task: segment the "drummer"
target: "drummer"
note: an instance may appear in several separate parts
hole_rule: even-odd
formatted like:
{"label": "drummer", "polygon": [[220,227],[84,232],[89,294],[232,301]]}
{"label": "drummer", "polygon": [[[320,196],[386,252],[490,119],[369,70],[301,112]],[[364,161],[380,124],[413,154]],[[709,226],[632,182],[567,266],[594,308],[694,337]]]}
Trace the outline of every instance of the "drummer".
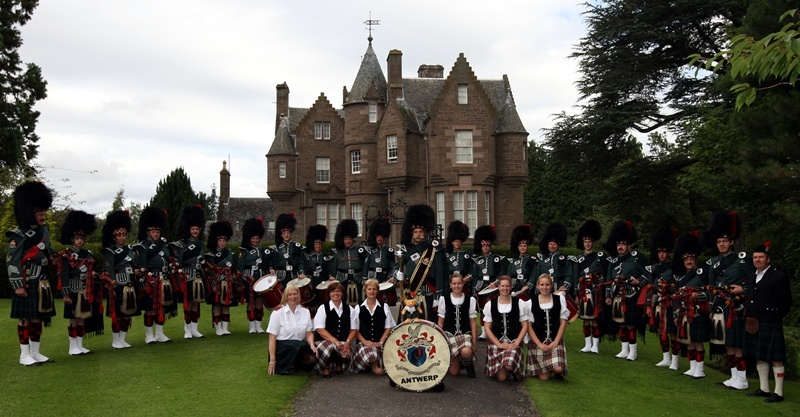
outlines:
{"label": "drummer", "polygon": [[279,282],[285,287],[291,281],[297,278],[306,278],[303,270],[304,264],[303,247],[300,243],[292,241],[292,236],[297,222],[293,212],[289,213],[280,214],[275,221],[275,245],[270,247],[266,252],[269,258],[269,269],[270,273],[277,276]]}
{"label": "drummer", "polygon": [[460,220],[455,220],[448,225],[446,239],[446,250],[448,269],[448,276],[452,276],[453,273],[458,272],[462,277],[464,281],[464,293],[469,296],[472,295],[471,288],[472,282],[472,278],[471,274],[473,266],[473,259],[471,254],[463,249],[463,244],[469,237],[469,227]]}
{"label": "drummer", "polygon": [[476,378],[474,363],[474,350],[473,337],[476,333],[476,301],[474,297],[467,297],[463,292],[464,280],[459,272],[454,272],[450,278],[450,285],[451,293],[441,296],[438,303],[438,326],[442,328],[447,336],[451,352],[451,359],[449,373],[454,376],[459,374],[462,362],[469,378]]}
{"label": "drummer", "polygon": [[513,257],[509,259],[509,263],[507,269],[507,273],[512,279],[512,292],[517,292],[522,290],[528,283],[533,281],[533,277],[537,264],[536,259],[528,254],[528,246],[533,242],[533,234],[529,225],[519,225],[513,229],[509,248]]}
{"label": "drummer", "polygon": [[353,219],[346,219],[341,221],[337,227],[335,235],[335,243],[336,247],[333,251],[333,256],[330,262],[329,273],[329,279],[338,281],[345,287],[345,299],[348,305],[355,306],[359,304],[361,297],[362,276],[367,255],[367,251],[362,247],[358,247],[354,244],[354,240],[359,234],[358,224]]}
{"label": "drummer", "polygon": [[[262,324],[264,313],[262,298],[253,290],[254,283],[263,276],[269,267],[270,251],[261,248],[261,240],[265,232],[263,221],[260,217],[247,219],[242,228],[242,238],[237,266],[237,271],[241,274],[243,287],[242,297],[247,304],[246,312],[249,323],[249,333],[254,334],[265,333]],[[224,327],[223,335],[230,335],[229,331]]]}
{"label": "drummer", "polygon": [[[474,237],[475,245],[474,250],[475,254],[473,272],[473,294],[480,294],[482,290],[487,289],[496,288],[495,282],[503,273],[503,269],[502,262],[504,257],[500,255],[492,254],[491,250],[492,246],[496,240],[495,226],[485,225],[477,228]],[[482,331],[478,340],[487,340],[487,332],[482,324]]]}
{"label": "drummer", "polygon": [[294,369],[312,370],[316,360],[317,349],[314,343],[314,334],[312,330],[312,321],[308,309],[300,305],[300,293],[298,288],[293,285],[288,285],[282,296],[281,304],[282,308],[277,309],[270,316],[267,331],[269,335],[269,353],[268,374],[286,375]]}
{"label": "drummer", "polygon": [[484,321],[488,324],[485,328],[488,337],[487,348],[487,359],[485,370],[487,376],[496,377],[498,381],[505,381],[509,376],[515,381],[520,381],[522,377],[522,360],[523,354],[521,346],[529,324],[528,314],[526,302],[511,297],[511,277],[504,275],[498,279],[499,297],[487,302],[483,309]]}
{"label": "drummer", "polygon": [[341,375],[344,371],[343,364],[350,361],[352,354],[352,343],[355,339],[358,328],[358,316],[353,308],[343,302],[344,288],[342,284],[337,281],[328,286],[329,301],[320,307],[314,319],[314,327],[320,340],[316,342],[317,354],[317,370],[325,379],[332,376],[331,371]]}
{"label": "drummer", "polygon": [[358,342],[353,359],[352,372],[360,372],[369,369],[376,375],[384,375],[382,356],[382,347],[391,330],[396,325],[388,305],[380,302],[377,298],[379,291],[379,282],[373,278],[369,278],[364,285],[364,290],[366,298],[355,310],[358,326],[356,335]]}
{"label": "drummer", "polygon": [[394,249],[388,246],[388,239],[391,234],[391,224],[387,218],[380,218],[373,221],[369,228],[368,237],[367,241],[369,246],[366,249],[368,253],[363,269],[363,276],[365,279],[374,278],[380,283],[389,282],[393,284],[397,283],[398,269]]}
{"label": "drummer", "polygon": [[[306,277],[310,279],[312,288],[316,288],[329,276],[328,271],[328,263],[332,257],[322,253],[323,244],[327,238],[328,233],[326,225],[315,225],[309,227],[306,237],[306,246],[304,250],[304,261],[303,270]],[[321,302],[319,297],[315,297],[309,301],[305,305],[309,310],[313,318]]]}
{"label": "drummer", "polygon": [[212,306],[212,319],[217,336],[230,335],[229,327],[230,319],[230,307],[236,307],[238,303],[234,288],[234,279],[231,272],[233,256],[231,251],[225,247],[233,232],[231,224],[227,221],[219,221],[210,225],[209,230],[207,247],[210,251],[205,254],[207,281],[206,303]]}
{"label": "drummer", "polygon": [[563,337],[569,313],[565,296],[561,294],[553,295],[553,278],[548,274],[543,274],[538,277],[537,286],[538,294],[531,302],[529,317],[530,325],[527,331],[532,343],[529,343],[528,364],[528,376],[537,376],[542,380],[548,380],[552,371],[559,380],[566,372],[566,352],[563,341]]}

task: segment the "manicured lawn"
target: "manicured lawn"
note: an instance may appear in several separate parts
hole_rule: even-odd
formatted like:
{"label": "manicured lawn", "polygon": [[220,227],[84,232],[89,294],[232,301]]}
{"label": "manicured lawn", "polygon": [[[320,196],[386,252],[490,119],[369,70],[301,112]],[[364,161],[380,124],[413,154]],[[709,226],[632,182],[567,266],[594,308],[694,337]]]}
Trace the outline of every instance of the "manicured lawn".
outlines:
{"label": "manicured lawn", "polygon": [[[572,416],[727,416],[800,416],[800,384],[796,381],[786,381],[784,387],[785,402],[777,404],[767,404],[760,398],[747,398],[743,392],[731,390],[714,385],[730,376],[705,366],[706,378],[695,380],[681,373],[689,368],[685,358],[681,358],[681,368],[678,372],[653,366],[662,359],[659,344],[655,334],[647,333],[646,344],[639,343],[639,360],[631,362],[613,357],[620,351],[620,343],[601,342],[599,355],[586,354],[578,352],[584,345],[580,319],[567,327],[566,337],[569,374],[566,382],[527,379],[525,383],[536,407],[544,417]],[[751,390],[758,388],[758,379],[755,374],[749,380]]]}

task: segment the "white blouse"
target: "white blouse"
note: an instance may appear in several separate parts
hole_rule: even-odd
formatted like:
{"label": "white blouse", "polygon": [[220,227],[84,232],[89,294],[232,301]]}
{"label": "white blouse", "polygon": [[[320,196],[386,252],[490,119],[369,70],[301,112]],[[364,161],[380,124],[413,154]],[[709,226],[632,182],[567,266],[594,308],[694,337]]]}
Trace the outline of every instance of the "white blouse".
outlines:
{"label": "white blouse", "polygon": [[[454,298],[452,292],[449,296],[452,303],[455,307],[459,307],[463,304],[465,299],[470,299],[469,312],[469,318],[477,318],[476,301],[474,297],[468,297],[464,295],[460,298]],[[444,296],[440,296],[438,303],[438,317],[445,318],[446,316],[446,305],[445,301]]]}
{"label": "white blouse", "polygon": [[276,335],[277,340],[304,340],[307,332],[312,331],[312,323],[309,310],[307,308],[297,305],[293,313],[287,305],[271,313],[267,331],[268,333]]}

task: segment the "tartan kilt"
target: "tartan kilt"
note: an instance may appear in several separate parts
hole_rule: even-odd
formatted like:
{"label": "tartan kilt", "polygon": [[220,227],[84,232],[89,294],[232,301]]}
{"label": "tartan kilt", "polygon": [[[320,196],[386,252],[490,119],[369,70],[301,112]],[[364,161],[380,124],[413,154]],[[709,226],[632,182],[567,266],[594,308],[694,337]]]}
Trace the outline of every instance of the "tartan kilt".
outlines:
{"label": "tartan kilt", "polygon": [[637,306],[638,293],[637,291],[637,295],[633,297],[626,297],[624,302],[626,310],[624,314],[624,325],[637,326],[637,327],[645,322],[644,315],[644,308]]}
{"label": "tartan kilt", "polygon": [[287,374],[291,369],[292,365],[296,365],[299,355],[307,353],[309,354],[313,354],[308,344],[305,340],[276,340],[276,361],[275,374]]}
{"label": "tartan kilt", "polygon": [[[76,302],[78,295],[77,293],[69,292],[68,294],[72,301],[72,303],[68,304],[64,303],[64,307],[63,318],[68,319],[75,319],[75,314]],[[92,315],[96,314],[96,311],[92,305]]]}
{"label": "tartan kilt", "polygon": [[730,314],[735,314],[731,328],[725,328],[725,346],[737,348],[744,348],[745,332],[745,319],[744,308],[737,312],[731,308],[729,308],[725,310],[725,316],[726,324]]}
{"label": "tartan kilt", "polygon": [[383,368],[382,353],[382,348],[371,347],[359,343],[353,355],[351,372],[357,373],[371,368],[371,364],[377,362],[379,367]]}
{"label": "tartan kilt", "polygon": [[323,368],[330,363],[331,359],[340,358],[349,361],[352,353],[352,348],[350,354],[346,354],[332,342],[328,340],[323,340],[316,342],[317,350],[317,363],[315,369],[316,371],[321,373]]}
{"label": "tartan kilt", "polygon": [[527,376],[536,376],[542,374],[552,372],[557,367],[564,369],[564,375],[567,375],[566,360],[566,351],[562,340],[552,351],[546,353],[533,343],[530,344],[530,349],[528,353],[527,364]]}
{"label": "tartan kilt", "polygon": [[[56,310],[55,305],[52,312],[46,313],[41,313],[38,311],[39,307],[39,301],[38,280],[29,280],[30,284],[26,289],[27,297],[20,297],[12,293],[12,300],[10,317],[15,319],[26,320],[42,320],[46,323],[49,323],[51,318],[56,315]],[[48,279],[44,276],[41,276],[41,279]],[[55,294],[55,287],[53,287],[54,291]]]}
{"label": "tartan kilt", "polygon": [[[137,316],[141,316],[141,301],[140,292],[137,287],[136,293],[137,299],[137,308],[135,312],[130,315],[124,314],[121,312],[121,308],[123,300],[123,291],[124,285],[115,285],[113,289],[113,293],[109,294],[109,297],[112,296],[114,297],[114,309],[117,317],[119,318]],[[112,312],[111,303],[107,301],[106,316],[108,317],[112,317]]]}
{"label": "tartan kilt", "polygon": [[710,338],[709,336],[710,320],[707,315],[701,313],[692,318],[690,325],[690,339],[692,343],[702,343],[709,342]]}
{"label": "tartan kilt", "polygon": [[504,350],[490,342],[487,342],[487,354],[485,370],[486,375],[490,377],[495,375],[505,364],[510,364],[513,369],[513,373],[517,376],[517,380],[521,380],[523,375],[522,368],[522,348],[518,346],[516,349],[510,350]]}
{"label": "tartan kilt", "polygon": [[770,362],[786,362],[787,358],[783,326],[781,323],[771,323],[759,322],[759,331],[755,334],[744,333],[744,353],[746,357],[754,358],[758,360]]}
{"label": "tartan kilt", "polygon": [[453,359],[461,355],[461,350],[466,348],[474,350],[473,344],[473,340],[472,335],[468,333],[466,334],[463,333],[455,335],[445,332],[450,349],[451,355]]}

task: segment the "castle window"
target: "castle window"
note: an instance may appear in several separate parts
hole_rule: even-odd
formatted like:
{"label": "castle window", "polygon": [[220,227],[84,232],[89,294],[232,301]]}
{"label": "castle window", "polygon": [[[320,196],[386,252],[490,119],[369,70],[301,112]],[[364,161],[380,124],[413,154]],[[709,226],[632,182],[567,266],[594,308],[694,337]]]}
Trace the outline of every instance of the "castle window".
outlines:
{"label": "castle window", "polygon": [[329,230],[335,230],[339,222],[339,219],[345,217],[345,204],[333,203],[321,203],[316,205],[317,223],[318,224],[326,225]]}
{"label": "castle window", "polygon": [[488,190],[485,193],[485,224],[491,224],[490,217],[491,198],[491,194]]}
{"label": "castle window", "polygon": [[279,170],[279,178],[286,178],[286,162],[279,162],[278,166]]}
{"label": "castle window", "polygon": [[396,135],[390,135],[386,137],[387,151],[387,162],[396,162],[398,157],[398,144]]}
{"label": "castle window", "polygon": [[468,226],[471,233],[477,228],[477,191],[457,191],[453,193],[454,220],[459,220],[463,222]]}
{"label": "castle window", "polygon": [[458,104],[468,104],[467,85],[465,84],[459,84],[458,87],[457,97],[458,99]]}
{"label": "castle window", "polygon": [[437,223],[444,226],[446,225],[445,212],[445,192],[436,192],[435,196],[436,198],[436,219]]}
{"label": "castle window", "polygon": [[351,218],[356,222],[358,226],[359,232],[358,236],[363,236],[363,226],[362,203],[351,203]]}
{"label": "castle window", "polygon": [[377,121],[377,103],[371,102],[369,104],[369,123],[376,123]]}
{"label": "castle window", "polygon": [[351,151],[351,173],[354,174],[360,174],[361,172],[361,151],[359,150],[353,150],[355,151]]}
{"label": "castle window", "polygon": [[330,158],[326,157],[316,157],[316,183],[330,183]]}
{"label": "castle window", "polygon": [[330,140],[331,122],[315,122],[315,140]]}
{"label": "castle window", "polygon": [[472,130],[456,130],[455,141],[456,154],[455,155],[456,163],[473,163],[473,151]]}

